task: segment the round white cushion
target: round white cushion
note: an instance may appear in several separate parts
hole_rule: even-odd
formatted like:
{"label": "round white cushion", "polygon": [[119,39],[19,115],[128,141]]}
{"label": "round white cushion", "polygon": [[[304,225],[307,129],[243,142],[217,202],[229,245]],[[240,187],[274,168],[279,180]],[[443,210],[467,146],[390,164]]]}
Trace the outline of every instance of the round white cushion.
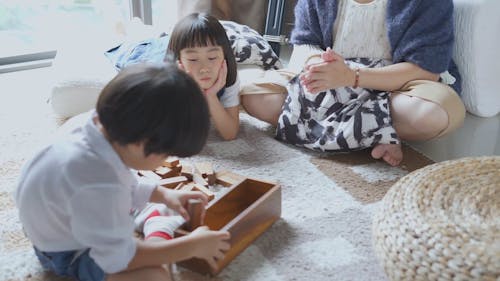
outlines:
{"label": "round white cushion", "polygon": [[102,51],[102,53],[70,55],[64,54],[56,56],[54,62],[55,82],[51,93],[50,102],[53,109],[56,114],[62,117],[71,117],[94,108],[98,97],[101,91],[108,82],[115,76],[117,72]]}

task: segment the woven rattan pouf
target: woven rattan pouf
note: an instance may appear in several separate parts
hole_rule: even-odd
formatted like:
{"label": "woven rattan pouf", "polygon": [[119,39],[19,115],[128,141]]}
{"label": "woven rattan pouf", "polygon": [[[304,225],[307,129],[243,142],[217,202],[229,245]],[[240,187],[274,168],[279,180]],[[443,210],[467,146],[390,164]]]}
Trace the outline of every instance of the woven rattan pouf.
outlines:
{"label": "woven rattan pouf", "polygon": [[382,205],[374,217],[373,226],[374,249],[390,280],[500,280],[500,156],[488,157],[465,158],[431,165],[415,171],[402,178],[391,188],[382,201]]}

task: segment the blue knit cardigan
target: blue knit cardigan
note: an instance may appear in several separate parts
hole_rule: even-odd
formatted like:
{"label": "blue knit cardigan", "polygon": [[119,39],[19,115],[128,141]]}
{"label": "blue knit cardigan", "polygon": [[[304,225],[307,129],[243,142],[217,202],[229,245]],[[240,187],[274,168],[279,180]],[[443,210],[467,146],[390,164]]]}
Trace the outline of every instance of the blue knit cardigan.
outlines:
{"label": "blue knit cardigan", "polygon": [[[452,76],[456,78],[456,82],[450,86],[460,93],[461,89],[461,78],[457,68],[451,57],[454,41],[453,0],[388,0],[386,24],[390,43],[393,63],[404,62],[411,62],[432,73],[441,73],[448,70]],[[291,35],[291,43],[296,44],[306,44],[317,45],[324,49],[333,45],[333,26],[337,13],[337,0],[298,0],[295,10],[295,25]]]}

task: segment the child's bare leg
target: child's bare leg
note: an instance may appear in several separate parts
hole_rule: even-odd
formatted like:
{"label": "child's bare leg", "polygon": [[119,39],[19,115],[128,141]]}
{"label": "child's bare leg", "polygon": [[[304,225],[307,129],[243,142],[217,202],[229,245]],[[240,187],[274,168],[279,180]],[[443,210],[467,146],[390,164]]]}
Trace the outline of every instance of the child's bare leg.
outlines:
{"label": "child's bare leg", "polygon": [[133,271],[123,272],[115,274],[109,275],[106,280],[109,281],[134,281],[138,280],[159,281],[173,281],[170,274],[166,268],[159,266],[157,267],[152,267],[134,270]]}
{"label": "child's bare leg", "polygon": [[371,153],[372,157],[376,159],[380,159],[381,158],[386,162],[392,166],[395,166],[399,165],[403,158],[403,152],[402,154],[401,144],[377,144],[373,149]]}
{"label": "child's bare leg", "polygon": [[246,95],[242,95],[241,98],[242,105],[248,114],[256,118],[269,123],[274,126],[276,126],[278,122],[278,119],[281,113],[281,109],[286,98],[286,94],[248,94]]}
{"label": "child's bare leg", "polygon": [[448,116],[445,110],[435,103],[417,97],[413,97],[402,94],[395,94],[391,96],[391,113],[393,120],[393,124],[400,138],[404,140],[413,141],[429,140],[439,135],[442,131],[446,129],[448,125]]}

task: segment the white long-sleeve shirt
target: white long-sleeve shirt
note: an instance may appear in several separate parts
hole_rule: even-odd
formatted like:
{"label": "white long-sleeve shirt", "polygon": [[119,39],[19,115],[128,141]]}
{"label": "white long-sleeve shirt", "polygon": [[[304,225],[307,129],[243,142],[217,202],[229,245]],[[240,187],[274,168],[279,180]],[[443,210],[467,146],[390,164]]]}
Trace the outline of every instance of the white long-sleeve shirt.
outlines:
{"label": "white long-sleeve shirt", "polygon": [[27,236],[38,250],[49,252],[90,249],[90,255],[106,273],[116,273],[126,268],[136,251],[136,243],[133,237],[133,221],[129,214],[132,208],[141,208],[149,199],[156,184],[139,178],[123,163],[118,155],[96,126],[92,120],[95,112],[85,124],[74,129],[69,136],[65,136],[57,142],[44,148],[30,161],[25,165],[21,174],[16,195],[16,202],[19,209],[21,221]]}

